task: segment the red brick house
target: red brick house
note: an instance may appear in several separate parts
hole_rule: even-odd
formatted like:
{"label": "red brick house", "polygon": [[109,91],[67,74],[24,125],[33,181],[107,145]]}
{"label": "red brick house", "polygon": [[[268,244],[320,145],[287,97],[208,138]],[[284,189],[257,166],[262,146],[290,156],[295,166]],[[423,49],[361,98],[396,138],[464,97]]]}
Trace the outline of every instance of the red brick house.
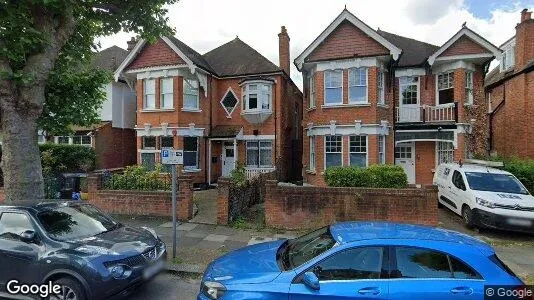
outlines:
{"label": "red brick house", "polygon": [[400,165],[405,169],[410,183],[432,184],[433,170],[437,164],[468,157],[475,153],[485,153],[487,138],[487,105],[484,94],[484,75],[489,64],[495,57],[500,58],[501,50],[465,26],[441,46],[437,46],[372,28],[345,9],[295,60],[296,67],[302,72],[304,80],[303,151],[304,181],[316,185],[324,185],[323,172],[329,166],[364,166],[387,163]]}
{"label": "red brick house", "polygon": [[219,177],[229,175],[238,163],[245,165],[248,177],[258,173],[277,170],[279,179],[286,180],[300,177],[300,151],[293,151],[301,148],[301,139],[302,94],[290,78],[289,36],[283,26],[279,38],[280,66],[275,65],[244,42],[237,38],[202,55],[174,37],[163,37],[151,45],[144,40],[139,41],[117,70],[115,76],[128,78],[137,91],[137,122],[136,126],[137,146],[137,162],[150,168],[160,161],[160,150],[167,148],[184,149],[184,171],[192,175],[195,183],[215,183]]}
{"label": "red brick house", "polygon": [[491,153],[511,157],[534,159],[534,53],[534,20],[530,12],[525,9],[521,13],[520,23],[515,27],[516,35],[501,45],[503,56],[498,67],[492,70],[486,78],[486,88],[489,105],[489,127],[490,149]]}

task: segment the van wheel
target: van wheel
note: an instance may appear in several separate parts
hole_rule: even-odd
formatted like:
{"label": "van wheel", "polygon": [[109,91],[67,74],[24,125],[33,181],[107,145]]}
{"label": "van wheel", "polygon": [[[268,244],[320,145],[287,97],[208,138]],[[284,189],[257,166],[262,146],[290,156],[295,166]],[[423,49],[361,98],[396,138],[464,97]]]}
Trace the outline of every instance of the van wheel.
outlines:
{"label": "van wheel", "polygon": [[462,209],[462,216],[464,223],[468,228],[472,228],[474,227],[473,216],[471,209],[466,205],[464,205],[464,207]]}
{"label": "van wheel", "polygon": [[52,300],[58,299],[63,300],[85,300],[87,299],[85,295],[84,290],[81,284],[77,281],[73,279],[67,277],[63,277],[58,280],[54,281],[54,285],[61,285],[61,292],[58,294],[50,295],[48,299]]}

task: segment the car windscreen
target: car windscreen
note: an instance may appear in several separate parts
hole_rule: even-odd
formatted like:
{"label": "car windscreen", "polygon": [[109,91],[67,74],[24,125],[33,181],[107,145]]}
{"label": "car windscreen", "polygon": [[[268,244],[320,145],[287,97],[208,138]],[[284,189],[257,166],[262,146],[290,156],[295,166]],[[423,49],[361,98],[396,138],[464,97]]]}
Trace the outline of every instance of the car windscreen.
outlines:
{"label": "car windscreen", "polygon": [[465,174],[470,187],[473,190],[496,192],[518,194],[528,194],[528,192],[519,181],[519,180],[512,175],[508,174],[501,174],[477,172],[466,172]]}
{"label": "car windscreen", "polygon": [[283,264],[285,270],[293,269],[307,262],[328,250],[332,248],[336,243],[332,236],[328,227],[324,227],[300,237],[288,241],[284,249],[284,253],[280,256],[284,260]]}
{"label": "car windscreen", "polygon": [[73,240],[92,236],[112,230],[119,224],[103,214],[97,209],[90,205],[73,205],[71,206],[59,206],[51,208],[37,214],[37,218],[44,228],[52,238],[60,240]]}

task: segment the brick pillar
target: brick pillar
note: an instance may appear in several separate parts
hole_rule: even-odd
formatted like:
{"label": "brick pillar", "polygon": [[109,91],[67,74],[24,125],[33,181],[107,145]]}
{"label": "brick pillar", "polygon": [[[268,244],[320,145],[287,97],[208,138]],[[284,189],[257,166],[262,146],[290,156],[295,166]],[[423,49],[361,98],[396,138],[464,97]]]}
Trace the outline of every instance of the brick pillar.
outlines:
{"label": "brick pillar", "polygon": [[101,175],[97,174],[90,174],[87,179],[88,193],[88,202],[93,204],[96,202],[97,198],[97,193],[101,188]]}
{"label": "brick pillar", "polygon": [[224,178],[220,177],[218,181],[217,207],[217,224],[222,225],[228,225],[229,221],[229,190],[231,182],[228,178]]}
{"label": "brick pillar", "polygon": [[466,69],[454,69],[454,101],[458,102],[458,123],[466,123],[470,121],[465,119],[464,106],[466,102],[466,91],[465,87],[466,75]]}
{"label": "brick pillar", "polygon": [[190,220],[193,216],[193,199],[192,178],[189,176],[179,176],[178,179],[178,185],[177,206],[177,210],[178,208],[177,215],[178,219],[182,221],[186,221]]}
{"label": "brick pillar", "polygon": [[426,219],[422,222],[426,225],[437,226],[439,222],[438,211],[438,187],[435,185],[426,185],[424,187],[426,199],[428,203],[427,210],[425,215]]}
{"label": "brick pillar", "polygon": [[279,208],[276,202],[278,197],[277,190],[277,180],[267,180],[265,184],[265,195],[264,199],[265,219],[265,226],[278,226],[277,218],[279,215]]}

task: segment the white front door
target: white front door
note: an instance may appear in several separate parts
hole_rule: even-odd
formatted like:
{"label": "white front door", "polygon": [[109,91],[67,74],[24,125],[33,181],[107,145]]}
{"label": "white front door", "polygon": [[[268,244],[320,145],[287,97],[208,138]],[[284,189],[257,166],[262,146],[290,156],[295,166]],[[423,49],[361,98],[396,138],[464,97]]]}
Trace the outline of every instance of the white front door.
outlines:
{"label": "white front door", "polygon": [[395,148],[395,164],[401,166],[404,170],[407,176],[409,184],[415,184],[415,143],[399,143]]}
{"label": "white front door", "polygon": [[228,176],[235,167],[235,160],[234,147],[225,145],[224,147],[223,145],[222,162],[222,175],[223,177]]}

